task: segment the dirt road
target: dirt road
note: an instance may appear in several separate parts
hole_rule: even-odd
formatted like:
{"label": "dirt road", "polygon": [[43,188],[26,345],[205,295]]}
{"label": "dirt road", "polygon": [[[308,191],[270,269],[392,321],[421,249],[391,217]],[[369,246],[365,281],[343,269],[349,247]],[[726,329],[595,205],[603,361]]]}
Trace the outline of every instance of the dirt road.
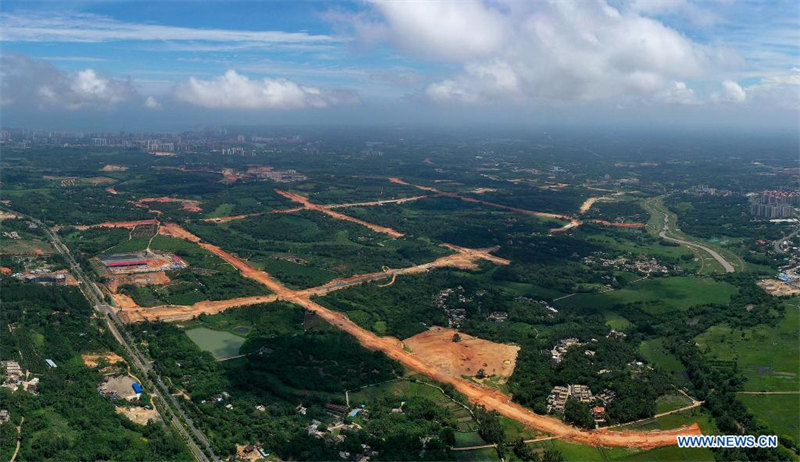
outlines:
{"label": "dirt road", "polygon": [[591,197],[585,200],[580,207],[579,211],[580,215],[586,213],[596,202],[601,201],[611,201],[615,200],[611,197],[605,196],[599,196],[597,197]]}
{"label": "dirt road", "polygon": [[337,278],[323,285],[303,290],[297,291],[297,294],[305,297],[322,296],[338,290],[391,277],[393,281],[398,275],[417,274],[425,272],[435,268],[442,268],[447,267],[463,269],[476,269],[478,260],[486,260],[499,265],[508,265],[511,261],[489,254],[487,249],[469,249],[449,244],[442,245],[456,253],[442,257],[430,262],[403,268],[389,268],[379,272],[362,274],[346,278]]}
{"label": "dirt road", "polygon": [[350,203],[324,205],[322,206],[328,209],[343,208],[355,207],[376,206],[390,204],[400,204],[414,201],[425,198],[432,197],[431,195],[422,195],[418,196],[414,196],[396,199],[392,199],[373,201]]}
{"label": "dirt road", "polygon": [[611,221],[595,219],[597,220],[591,220],[591,223],[600,224],[607,226],[617,227],[624,228],[644,228],[647,226],[646,223],[631,222],[627,223],[609,222]]}
{"label": "dirt road", "polygon": [[150,307],[128,306],[122,309],[119,315],[120,319],[127,323],[133,323],[145,321],[160,321],[169,322],[189,320],[202,314],[212,315],[220,313],[230,308],[275,302],[278,296],[272,295],[259,296],[243,297],[217,301],[203,301],[190,305],[165,305]]}
{"label": "dirt road", "polygon": [[83,225],[75,226],[76,229],[80,230],[84,230],[92,228],[121,228],[132,229],[137,226],[144,225],[155,225],[159,224],[159,220],[139,220],[137,221],[105,222],[97,224],[91,225]]}
{"label": "dirt road", "polygon": [[559,228],[554,228],[549,231],[553,232],[564,232],[568,230],[581,225],[582,221],[574,217],[568,215],[534,211],[519,208],[497,203],[473,198],[449,192],[443,192],[435,188],[431,187],[413,184],[407,182],[397,177],[392,177],[388,180],[397,184],[407,185],[415,187],[421,190],[430,192],[443,197],[457,198],[465,202],[476,203],[492,207],[541,218],[566,220],[568,223]]}
{"label": "dirt road", "polygon": [[[678,429],[661,431],[614,431],[604,430],[588,431],[575,428],[553,417],[537,415],[528,409],[511,401],[510,397],[496,390],[486,388],[465,379],[442,373],[433,366],[405,350],[401,341],[392,337],[382,337],[355,324],[345,314],[333,311],[311,300],[312,292],[294,291],[284,286],[265,272],[255,269],[243,260],[226,252],[217,246],[200,242],[199,238],[175,224],[169,224],[161,227],[172,235],[195,242],[224,259],[241,271],[243,275],[262,283],[275,293],[276,299],[292,302],[313,312],[331,324],[355,337],[364,348],[380,351],[407,367],[425,375],[438,382],[450,384],[458,391],[466,396],[470,401],[549,434],[574,442],[591,445],[649,448],[676,444],[676,435],[701,434],[698,424]],[[452,246],[462,258],[470,258],[477,255],[488,256],[489,252]],[[498,261],[508,261],[494,257]]]}
{"label": "dirt road", "polygon": [[220,217],[199,219],[199,221],[205,222],[218,223],[223,223],[264,215],[268,213],[293,213],[304,209],[304,207],[294,207],[296,208],[284,209],[278,209],[272,210],[268,212],[258,212],[254,213],[237,215]]}
{"label": "dirt road", "polygon": [[276,189],[277,193],[289,199],[302,204],[306,209],[320,212],[330,216],[335,219],[352,222],[366,227],[376,232],[389,235],[394,238],[399,238],[404,236],[404,234],[391,228],[386,227],[374,224],[336,212],[325,206],[311,203],[308,198],[298,194]]}

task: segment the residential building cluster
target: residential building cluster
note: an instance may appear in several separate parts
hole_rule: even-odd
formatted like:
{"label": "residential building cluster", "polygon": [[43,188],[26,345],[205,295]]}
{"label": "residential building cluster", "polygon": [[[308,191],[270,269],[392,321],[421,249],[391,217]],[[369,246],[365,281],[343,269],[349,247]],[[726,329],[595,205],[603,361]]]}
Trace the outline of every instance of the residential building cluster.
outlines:
{"label": "residential building cluster", "polygon": [[433,305],[440,309],[443,309],[448,319],[448,328],[459,328],[467,316],[466,309],[461,307],[455,307],[451,297],[454,297],[457,303],[465,303],[473,300],[466,296],[464,288],[460,285],[455,288],[448,288],[444,289],[432,297]]}
{"label": "residential building cluster", "polygon": [[547,409],[548,413],[556,413],[563,414],[568,400],[574,400],[584,404],[594,405],[591,410],[596,424],[600,423],[605,421],[605,406],[615,399],[615,393],[609,390],[605,390],[597,395],[593,395],[591,390],[587,385],[577,384],[562,386],[557,386],[552,389],[547,399]]}
{"label": "residential building cluster", "polygon": [[764,191],[757,195],[751,195],[750,202],[750,214],[756,217],[773,219],[788,218],[794,217],[796,207],[800,207],[800,192],[796,191],[782,191]]}
{"label": "residential building cluster", "polygon": [[5,388],[8,388],[13,391],[20,389],[33,394],[37,393],[39,382],[39,377],[34,377],[29,379],[30,373],[29,371],[23,371],[19,363],[13,360],[7,360],[3,361],[0,361],[0,366],[4,369],[5,375],[5,379],[1,386]]}
{"label": "residential building cluster", "polygon": [[584,345],[585,343],[580,342],[578,338],[567,338],[559,341],[551,350],[551,357],[554,362],[559,363],[563,360],[563,356],[571,347]]}
{"label": "residential building cluster", "polygon": [[615,258],[606,258],[599,254],[587,256],[583,258],[583,262],[590,266],[597,266],[615,270],[632,272],[643,275],[650,275],[657,274],[666,275],[670,274],[670,268],[660,262],[656,259],[643,254],[639,255],[634,258],[619,257]]}

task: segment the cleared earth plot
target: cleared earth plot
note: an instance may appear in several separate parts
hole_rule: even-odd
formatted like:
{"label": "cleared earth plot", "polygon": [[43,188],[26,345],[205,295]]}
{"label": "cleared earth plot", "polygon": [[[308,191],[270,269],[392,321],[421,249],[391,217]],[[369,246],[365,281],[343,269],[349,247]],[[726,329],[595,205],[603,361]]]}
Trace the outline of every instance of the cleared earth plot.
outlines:
{"label": "cleared earth plot", "polygon": [[[461,333],[455,330],[438,327],[434,327],[426,331],[404,340],[403,344],[424,361],[430,364],[443,373],[454,376],[475,376],[482,369],[486,375],[498,376],[502,381],[510,377],[514,370],[519,347],[492,342]],[[458,341],[453,340],[458,333]]]}

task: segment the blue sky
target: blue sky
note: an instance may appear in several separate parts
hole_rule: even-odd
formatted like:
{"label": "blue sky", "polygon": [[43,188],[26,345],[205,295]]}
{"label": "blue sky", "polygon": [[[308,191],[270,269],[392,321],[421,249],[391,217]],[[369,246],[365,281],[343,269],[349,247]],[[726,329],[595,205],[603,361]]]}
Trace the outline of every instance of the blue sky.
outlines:
{"label": "blue sky", "polygon": [[685,0],[577,0],[573,1],[459,0],[422,1],[307,2],[23,2],[3,1],[0,14],[3,126],[30,125],[45,128],[109,128],[228,123],[488,123],[675,124],[797,126],[800,107],[800,1]]}

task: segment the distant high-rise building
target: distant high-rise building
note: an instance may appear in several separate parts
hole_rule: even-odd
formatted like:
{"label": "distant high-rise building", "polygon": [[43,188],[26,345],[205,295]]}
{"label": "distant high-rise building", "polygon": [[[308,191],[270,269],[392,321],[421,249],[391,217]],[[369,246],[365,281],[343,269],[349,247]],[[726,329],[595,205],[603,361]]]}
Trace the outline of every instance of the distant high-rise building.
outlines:
{"label": "distant high-rise building", "polygon": [[751,215],[758,217],[773,219],[778,218],[792,218],[795,214],[794,205],[800,205],[800,192],[796,191],[764,191],[758,196],[751,200],[750,211]]}

